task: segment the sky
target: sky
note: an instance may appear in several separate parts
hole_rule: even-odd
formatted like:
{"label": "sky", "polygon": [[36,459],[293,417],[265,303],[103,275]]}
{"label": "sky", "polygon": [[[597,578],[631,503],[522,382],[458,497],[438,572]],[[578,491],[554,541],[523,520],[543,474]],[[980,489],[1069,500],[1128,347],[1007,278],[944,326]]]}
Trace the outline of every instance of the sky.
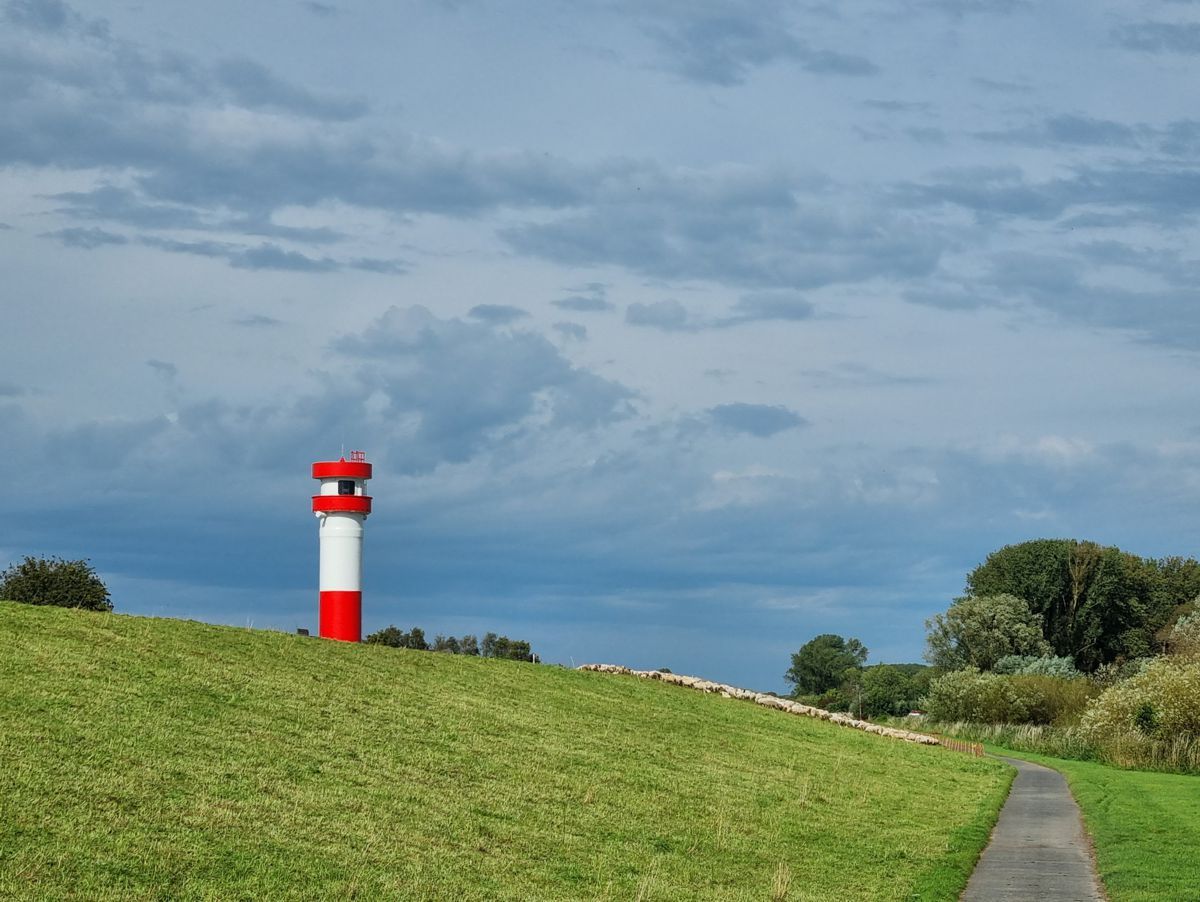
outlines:
{"label": "sky", "polygon": [[1195,555],[1200,534],[1200,295],[1200,116],[1194,103],[1200,50],[1200,1],[863,0],[853,3],[762,0],[485,0],[151,3],[9,0],[0,10],[0,448],[9,475],[0,566],[29,554],[90,559],[122,612],[285,630],[316,627],[317,534],[309,464],[362,448],[376,467],[364,552],[364,626],[527,638],[546,661],[659,667],[779,692],[793,651],[821,632],[861,638],[875,663],[921,660],[925,619],[947,608],[972,568],[999,546],[1044,536],[1089,539],[1147,556]]}

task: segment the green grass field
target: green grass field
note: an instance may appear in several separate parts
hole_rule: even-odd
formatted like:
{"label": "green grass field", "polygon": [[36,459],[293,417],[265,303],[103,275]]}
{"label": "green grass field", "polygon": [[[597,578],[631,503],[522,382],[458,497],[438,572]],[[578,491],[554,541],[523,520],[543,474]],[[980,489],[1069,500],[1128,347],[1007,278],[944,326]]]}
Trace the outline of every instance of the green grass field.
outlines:
{"label": "green grass field", "polygon": [[989,746],[989,751],[1044,764],[1063,772],[1080,807],[1094,844],[1099,873],[1112,902],[1194,902],[1200,898],[1200,776],[1126,770],[1091,762],[1061,759]]}
{"label": "green grass field", "polygon": [[994,762],[888,740],[739,702],[642,680],[544,666],[324,642],[277,633],[0,603],[0,899],[725,899],[860,900],[955,899],[982,847],[1010,782],[1011,770]]}

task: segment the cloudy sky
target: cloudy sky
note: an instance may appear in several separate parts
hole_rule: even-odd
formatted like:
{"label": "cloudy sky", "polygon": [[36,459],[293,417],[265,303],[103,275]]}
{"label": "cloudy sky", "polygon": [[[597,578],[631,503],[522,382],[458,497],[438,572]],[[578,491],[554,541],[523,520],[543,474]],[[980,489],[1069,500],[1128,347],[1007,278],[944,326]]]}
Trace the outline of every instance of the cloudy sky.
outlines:
{"label": "cloudy sky", "polygon": [[0,445],[9,476],[0,564],[29,553],[91,558],[123,611],[281,629],[316,626],[316,541],[308,464],[362,447],[376,465],[365,553],[366,628],[420,625],[431,634],[495,631],[530,639],[548,660],[662,667],[778,690],[790,651],[822,631],[859,636],[877,661],[919,660],[925,620],[961,591],[965,573],[999,545],[1041,536],[1085,537],[1151,556],[1197,553],[1200,497],[1200,250],[1199,1],[862,0],[856,3],[757,0],[484,0],[150,3],[12,0],[0,12]]}

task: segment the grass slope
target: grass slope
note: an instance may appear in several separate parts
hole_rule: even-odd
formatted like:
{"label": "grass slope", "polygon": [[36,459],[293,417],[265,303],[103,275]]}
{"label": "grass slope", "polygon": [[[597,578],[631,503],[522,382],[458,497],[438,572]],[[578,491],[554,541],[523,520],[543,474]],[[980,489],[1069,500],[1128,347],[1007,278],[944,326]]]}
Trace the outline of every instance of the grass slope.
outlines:
{"label": "grass slope", "polygon": [[828,900],[955,899],[984,842],[1010,781],[1009,770],[996,763],[879,738],[747,704],[644,681],[543,666],[332,643],[268,632],[0,603],[0,898],[104,899],[759,899]]}
{"label": "grass slope", "polygon": [[1098,870],[1112,902],[1193,902],[1200,897],[1200,859],[1196,858],[1200,833],[1200,776],[1126,770],[1097,763],[1063,759],[988,746],[990,751],[1043,764],[1063,772],[1079,805],[1095,848]]}

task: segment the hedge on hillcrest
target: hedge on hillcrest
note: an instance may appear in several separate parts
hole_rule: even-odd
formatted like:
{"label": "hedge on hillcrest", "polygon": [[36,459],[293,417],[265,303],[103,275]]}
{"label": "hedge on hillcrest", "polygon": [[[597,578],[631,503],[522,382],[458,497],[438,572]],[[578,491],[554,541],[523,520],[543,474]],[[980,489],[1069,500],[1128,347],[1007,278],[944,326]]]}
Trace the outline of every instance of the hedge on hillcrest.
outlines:
{"label": "hedge on hillcrest", "polygon": [[41,558],[27,556],[21,563],[11,565],[0,573],[0,599],[39,605],[48,605],[107,612],[113,609],[108,589],[86,560],[67,561],[57,557]]}

